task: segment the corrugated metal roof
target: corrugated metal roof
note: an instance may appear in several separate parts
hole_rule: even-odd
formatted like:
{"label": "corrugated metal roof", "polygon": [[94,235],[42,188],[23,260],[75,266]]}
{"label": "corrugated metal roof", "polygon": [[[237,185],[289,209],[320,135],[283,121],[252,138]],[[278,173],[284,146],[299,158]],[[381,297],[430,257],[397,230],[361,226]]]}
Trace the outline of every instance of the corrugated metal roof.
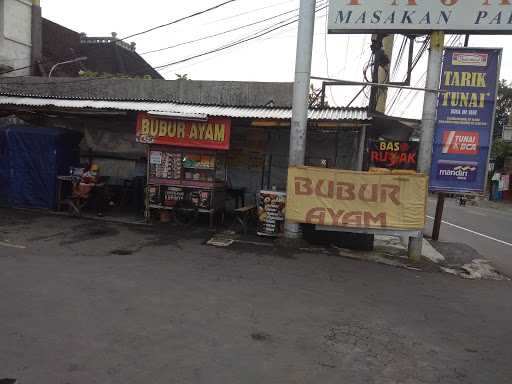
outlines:
{"label": "corrugated metal roof", "polygon": [[[258,107],[241,107],[213,105],[185,104],[170,102],[119,101],[101,100],[67,99],[32,97],[0,96],[0,105],[9,105],[39,107],[50,107],[80,109],[92,109],[103,110],[107,109],[127,111],[155,111],[179,114],[204,114],[210,116],[219,116],[237,118],[272,119],[290,120],[292,115],[292,108]],[[324,109],[309,109],[309,119],[319,121],[367,121],[371,120],[364,108],[326,108]]]}

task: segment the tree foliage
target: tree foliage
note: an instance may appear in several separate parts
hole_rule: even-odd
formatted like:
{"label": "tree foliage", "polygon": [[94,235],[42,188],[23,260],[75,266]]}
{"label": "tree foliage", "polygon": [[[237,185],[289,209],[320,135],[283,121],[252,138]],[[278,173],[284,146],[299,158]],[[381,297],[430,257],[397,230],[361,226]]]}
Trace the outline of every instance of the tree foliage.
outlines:
{"label": "tree foliage", "polygon": [[501,80],[498,89],[498,95],[496,111],[496,118],[493,135],[493,143],[491,157],[496,161],[496,169],[502,168],[507,157],[512,156],[512,143],[507,143],[502,140],[502,135],[504,127],[508,125],[510,116],[512,113],[512,86],[505,80]]}
{"label": "tree foliage", "polygon": [[503,129],[508,124],[509,118],[512,112],[512,88],[510,84],[505,80],[501,80],[499,84],[498,91],[497,105],[496,112],[496,122],[494,128],[494,137],[499,139],[502,135]]}

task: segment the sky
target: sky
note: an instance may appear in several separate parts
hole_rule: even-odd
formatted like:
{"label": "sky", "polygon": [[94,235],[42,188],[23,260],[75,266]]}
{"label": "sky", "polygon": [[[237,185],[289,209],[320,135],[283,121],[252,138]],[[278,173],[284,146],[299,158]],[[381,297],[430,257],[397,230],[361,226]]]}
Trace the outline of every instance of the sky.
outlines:
{"label": "sky", "polygon": [[[298,14],[299,0],[237,0],[215,10],[152,32],[131,38],[126,40],[136,42],[138,52],[154,67],[176,62],[220,47],[232,42],[252,36],[270,27],[284,24],[291,21]],[[122,38],[220,4],[224,0],[147,0],[143,2],[132,0],[90,0],[81,3],[67,0],[41,0],[43,16],[77,32],[85,32],[89,36],[109,36],[115,31]],[[193,80],[274,81],[292,82],[294,77],[297,24],[296,22],[253,40],[219,52],[160,69],[160,73],[167,79],[175,79],[177,74],[185,74]],[[363,70],[370,57],[370,35],[326,35],[326,0],[317,0],[317,8],[312,69],[313,76],[360,81],[364,81]],[[388,100],[388,114],[411,118],[421,118],[423,92],[402,91],[392,107],[397,92],[391,91]],[[512,46],[512,36],[471,36],[470,47],[503,47],[504,51],[501,78],[512,80],[512,49],[508,50],[507,46]],[[331,88],[327,93],[329,103],[334,106],[346,106],[356,95],[361,88],[343,86]],[[425,81],[427,55],[425,54],[413,72],[412,85],[422,87]],[[197,42],[150,54],[143,54],[149,51],[176,45],[219,33],[223,34]],[[403,81],[407,67],[400,65],[393,72],[392,81]],[[367,106],[367,97],[362,93],[351,106]],[[463,38],[447,36],[445,41],[451,45],[462,45]],[[393,62],[394,66],[402,37],[397,35]],[[420,48],[422,42],[417,42],[416,51]]]}

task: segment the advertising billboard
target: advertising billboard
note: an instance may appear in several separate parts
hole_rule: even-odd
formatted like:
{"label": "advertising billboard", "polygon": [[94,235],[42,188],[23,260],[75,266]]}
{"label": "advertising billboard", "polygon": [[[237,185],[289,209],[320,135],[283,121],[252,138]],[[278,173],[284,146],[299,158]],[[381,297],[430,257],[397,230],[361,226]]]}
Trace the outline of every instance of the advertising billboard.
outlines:
{"label": "advertising billboard", "polygon": [[460,193],[475,192],[485,192],[486,180],[496,104],[497,82],[499,78],[499,73],[501,49],[446,48],[444,57],[441,84],[441,92],[439,96],[436,129],[433,146],[432,169],[430,180],[430,189],[434,191]]}
{"label": "advertising billboard", "polygon": [[417,158],[419,146],[419,142],[414,142],[412,141],[406,142],[383,140],[369,140],[368,145],[369,168],[399,169],[408,170],[417,170]]}
{"label": "advertising billboard", "polygon": [[175,146],[197,148],[203,148],[221,150],[226,150],[230,148],[231,126],[231,120],[228,118],[209,118],[206,122],[202,122],[172,119],[163,117],[154,117],[142,112],[138,114],[136,129],[136,138],[137,142],[147,144],[170,145]]}
{"label": "advertising billboard", "polygon": [[507,34],[512,32],[512,3],[508,0],[330,0],[328,33],[374,33],[427,32],[436,30],[449,32],[479,34]]}
{"label": "advertising billboard", "polygon": [[396,171],[387,173],[355,172],[321,168],[305,167],[291,167],[288,173],[288,178],[286,210],[286,219],[293,222],[338,227],[368,229],[392,229],[415,230],[423,229],[425,223],[427,188],[427,177],[421,174]]}

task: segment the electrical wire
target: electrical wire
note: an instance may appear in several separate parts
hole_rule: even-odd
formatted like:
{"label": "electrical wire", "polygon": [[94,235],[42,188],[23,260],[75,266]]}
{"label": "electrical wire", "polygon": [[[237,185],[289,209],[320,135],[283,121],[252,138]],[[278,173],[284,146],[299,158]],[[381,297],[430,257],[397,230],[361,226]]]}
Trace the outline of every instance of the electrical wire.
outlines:
{"label": "electrical wire", "polygon": [[[402,109],[401,114],[402,115],[405,113],[416,99],[420,93],[420,91],[412,91],[411,89],[407,95],[405,101],[404,99],[404,104],[409,98],[410,100],[408,104],[407,104],[405,108]],[[453,37],[447,42],[447,46],[452,47],[457,45],[460,41],[462,37],[462,35],[458,36],[457,38],[457,36]],[[427,74],[427,70],[424,71],[424,72],[417,82],[416,81],[415,87],[418,87],[423,81]]]}
{"label": "electrical wire", "polygon": [[[153,67],[155,69],[160,69],[165,68],[201,57],[214,53],[228,49],[235,46],[239,45],[266,35],[280,29],[292,24],[297,23],[299,19],[298,17],[294,17],[293,20],[289,21],[286,20],[264,29],[259,31],[252,35],[241,39],[213,49],[179,60],[169,63]],[[315,10],[315,13],[324,9],[328,6],[326,4]]]}
{"label": "electrical wire", "polygon": [[238,0],[229,0],[222,3],[216,5],[212,7],[194,13],[186,16],[155,27],[150,28],[146,30],[130,35],[118,40],[124,40],[145,34],[149,33],[154,31],[180,22],[206,13],[217,9],[231,3],[232,3]]}
{"label": "electrical wire", "polygon": [[31,68],[33,67],[33,65],[30,65],[22,67],[12,69],[4,72],[0,72],[0,75],[4,76],[3,75],[18,71]]}
{"label": "electrical wire", "polygon": [[392,77],[394,78],[400,67],[400,66],[407,43],[407,37],[405,36],[403,36],[403,38],[402,42],[400,46],[399,52],[396,59],[395,64],[392,71]]}
{"label": "electrical wire", "polygon": [[[247,37],[231,43],[211,51],[204,52],[191,58],[184,59],[174,63],[167,64],[162,66],[154,67],[155,71],[157,69],[168,67],[172,65],[188,61],[198,57],[205,56],[209,54],[224,50],[243,43],[250,41],[297,22],[298,20],[298,16],[294,16],[278,23],[274,24],[275,28],[268,27],[256,33],[256,35]],[[20,82],[16,83],[16,82],[9,81],[7,82],[0,82],[4,86],[12,85],[10,86],[21,85],[45,85],[50,83],[50,81],[46,82],[31,82],[33,83]],[[88,78],[86,79],[80,78],[67,81],[62,81],[58,83],[64,85],[70,84],[81,83],[86,81],[97,80],[96,78]],[[318,11],[325,8],[327,6],[325,5],[323,7],[316,10]],[[291,21],[284,24],[282,23],[285,21]],[[21,68],[16,68],[16,70],[21,70]],[[27,77],[25,76],[18,76],[21,77]],[[272,28],[269,31],[268,28]],[[325,4],[324,2],[320,4]]]}
{"label": "electrical wire", "polygon": [[290,11],[286,12],[264,19],[248,24],[231,29],[214,34],[191,40],[163,48],[156,49],[144,52],[139,54],[141,56],[159,52],[175,48],[193,43],[206,40],[210,38],[216,37],[236,31],[250,27],[264,22],[269,21],[288,14],[298,11],[298,8]]}
{"label": "electrical wire", "polygon": [[[227,44],[212,50],[195,55],[191,57],[174,62],[155,67],[153,69],[159,69],[169,67],[173,65],[189,61],[193,59],[211,54],[251,41],[275,31],[295,23],[298,22],[299,18],[294,16],[293,20],[287,19],[265,29],[259,31],[255,34]],[[95,80],[102,80],[95,78],[89,78],[85,79],[81,78],[79,79],[75,79],[68,81],[63,81],[59,82],[59,85],[74,84],[88,82]],[[13,85],[46,85],[51,82],[34,82],[30,83],[24,82],[1,82],[4,86]],[[317,8],[315,12],[325,9],[327,6],[324,2],[320,4],[320,8]],[[236,1],[237,0],[232,0],[229,2]],[[284,21],[291,20],[288,22]]]}
{"label": "electrical wire", "polygon": [[[191,64],[187,64],[176,68],[166,69],[160,71],[160,74],[165,75],[172,72],[178,72],[182,70],[182,69],[186,69],[214,60],[219,57],[226,53],[224,52],[220,52],[217,54],[213,54],[209,57],[203,60],[201,60]],[[259,41],[262,42],[286,37],[291,38],[296,38],[296,34],[292,35],[284,36],[283,35],[295,29],[293,25],[292,28],[285,28],[274,36],[267,36]],[[233,50],[238,50],[244,47],[242,46],[238,46],[233,48]],[[325,33],[315,33],[315,35],[322,35]],[[317,17],[317,20],[326,16]],[[251,42],[247,43],[250,44]]]}
{"label": "electrical wire", "polygon": [[343,67],[341,71],[340,72],[340,76],[344,73],[347,67],[348,62],[349,50],[350,46],[351,36],[352,35],[348,34],[344,36],[348,37],[347,38],[347,41],[345,49],[345,58]]}
{"label": "electrical wire", "polygon": [[[427,50],[429,45],[430,39],[430,37],[427,37],[423,42],[423,43],[420,49],[417,53],[413,61],[413,62],[412,66],[410,70],[412,71],[416,66],[419,62],[422,57]],[[403,92],[403,89],[401,89],[396,92],[392,102],[391,103],[390,107],[387,109],[387,113],[390,114],[400,97]],[[405,78],[404,81],[406,80]]]}
{"label": "electrical wire", "polygon": [[283,2],[282,2],[268,6],[258,8],[247,11],[237,14],[219,19],[214,20],[206,23],[203,25],[205,26],[213,24],[216,24],[222,21],[230,20],[244,15],[255,13],[262,10],[273,8],[286,4],[293,2],[296,2],[296,0],[288,0]]}
{"label": "electrical wire", "polygon": [[[325,25],[324,46],[324,50],[326,62],[326,67],[327,77],[330,78],[329,60],[328,49],[327,39],[328,29],[328,20],[329,22],[328,15],[328,9],[326,6],[326,11],[325,18],[326,16]],[[332,103],[337,107],[338,105],[335,99],[332,91],[332,87],[329,87],[329,95],[330,93]],[[325,99],[325,94],[324,97]]]}

